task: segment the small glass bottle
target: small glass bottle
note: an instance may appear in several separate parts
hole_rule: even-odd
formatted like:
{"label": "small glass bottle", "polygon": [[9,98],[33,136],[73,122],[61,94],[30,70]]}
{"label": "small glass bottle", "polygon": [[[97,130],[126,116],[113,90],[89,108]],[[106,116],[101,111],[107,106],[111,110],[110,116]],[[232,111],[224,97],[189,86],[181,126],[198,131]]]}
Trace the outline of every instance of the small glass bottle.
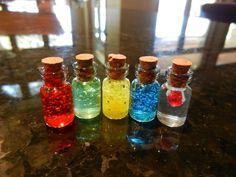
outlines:
{"label": "small glass bottle", "polygon": [[76,76],[73,80],[72,83],[73,96],[74,106],[74,114],[78,117],[82,119],[89,119],[94,118],[100,114],[101,106],[101,86],[100,79],[95,76],[96,75],[93,62],[94,56],[91,54],[80,54],[75,57],[77,61],[74,65],[74,69]]}
{"label": "small glass bottle", "polygon": [[47,126],[55,128],[61,128],[71,124],[74,119],[73,109],[72,90],[71,85],[67,82],[65,80],[65,67],[62,65],[63,59],[59,57],[49,57],[41,60],[41,61],[44,65],[44,67],[39,68],[44,82],[43,86],[40,89],[40,93],[43,112],[44,116],[44,120]]}
{"label": "small glass bottle", "polygon": [[102,91],[103,101],[103,112],[106,117],[112,119],[120,119],[124,118],[128,115],[130,91],[130,82],[126,77],[128,73],[128,69],[129,65],[126,62],[126,56],[119,54],[109,54],[108,59],[107,68],[107,76],[103,81]]}
{"label": "small glass bottle", "polygon": [[158,104],[159,94],[160,85],[156,79],[157,75],[159,72],[159,67],[157,67],[158,58],[153,56],[144,56],[139,58],[139,64],[137,68],[136,75],[137,78],[133,80],[132,84],[131,85],[131,102],[129,112],[130,116],[135,120],[139,122],[147,122],[152,121],[155,117]]}
{"label": "small glass bottle", "polygon": [[160,95],[160,99],[159,103],[157,116],[160,122],[170,127],[177,127],[182,126],[185,122],[189,105],[192,91],[188,84],[192,76],[192,71],[189,69],[192,64],[189,60],[180,58],[177,58],[172,60],[172,68],[169,68],[168,72],[167,73],[167,82],[165,83],[161,86]]}

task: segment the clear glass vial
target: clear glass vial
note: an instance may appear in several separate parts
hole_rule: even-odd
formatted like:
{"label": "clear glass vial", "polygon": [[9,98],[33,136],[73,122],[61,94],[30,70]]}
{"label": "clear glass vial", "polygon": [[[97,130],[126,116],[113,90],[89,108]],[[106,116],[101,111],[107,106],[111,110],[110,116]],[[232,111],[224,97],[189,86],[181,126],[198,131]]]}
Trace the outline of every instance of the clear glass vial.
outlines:
{"label": "clear glass vial", "polygon": [[44,120],[47,126],[55,128],[61,128],[71,124],[74,119],[73,109],[72,90],[71,85],[67,82],[66,81],[65,76],[66,72],[65,71],[65,67],[62,65],[63,59],[59,57],[50,57],[42,59],[42,62],[44,66],[39,68],[39,70],[44,81],[43,85],[40,89],[40,93],[43,112],[44,118]]}
{"label": "clear glass vial", "polygon": [[158,106],[159,94],[160,85],[156,79],[158,75],[159,71],[159,67],[157,67],[158,58],[157,57],[149,56],[144,56],[139,58],[139,63],[140,63],[136,69],[136,76],[137,78],[132,81],[131,88],[131,100],[129,112],[130,116],[135,120],[139,122],[147,122],[151,121],[155,118],[156,114],[157,106]]}
{"label": "clear glass vial", "polygon": [[167,75],[167,82],[162,85],[160,91],[160,99],[158,107],[158,111],[157,116],[160,122],[170,127],[177,127],[181,126],[185,123],[192,92],[191,88],[188,85],[192,76],[192,70],[189,69],[192,64],[189,60],[184,59],[180,58],[177,58],[172,60],[172,67],[168,68]]}
{"label": "clear glass vial", "polygon": [[94,118],[100,114],[101,106],[101,86],[100,79],[96,77],[95,68],[93,61],[94,57],[92,54],[80,54],[76,56],[77,63],[76,61],[74,64],[74,71],[76,75],[72,82],[73,97],[74,105],[74,114],[78,117],[82,119],[89,119]]}
{"label": "clear glass vial", "polygon": [[128,114],[129,107],[130,93],[130,82],[126,77],[128,73],[128,69],[129,65],[126,62],[126,56],[119,54],[110,54],[108,58],[107,69],[106,67],[107,72],[107,76],[103,81],[102,88],[103,106],[103,113],[107,118],[114,119],[120,119],[125,118]]}

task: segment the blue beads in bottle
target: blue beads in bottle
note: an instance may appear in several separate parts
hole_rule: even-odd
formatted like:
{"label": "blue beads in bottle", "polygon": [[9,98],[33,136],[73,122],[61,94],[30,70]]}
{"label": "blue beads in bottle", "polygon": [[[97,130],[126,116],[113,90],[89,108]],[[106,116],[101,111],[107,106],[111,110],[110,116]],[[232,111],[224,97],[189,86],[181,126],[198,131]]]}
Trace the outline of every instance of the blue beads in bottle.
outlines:
{"label": "blue beads in bottle", "polygon": [[135,120],[139,122],[147,122],[151,121],[155,118],[156,114],[159,97],[160,84],[156,81],[157,74],[159,73],[159,69],[157,66],[158,59],[157,57],[149,56],[144,56],[139,58],[139,64],[137,68],[136,75],[137,78],[133,80],[131,87],[131,102],[129,112],[130,116]]}
{"label": "blue beads in bottle", "polygon": [[140,83],[137,79],[135,79],[132,84],[131,94],[132,104],[131,102],[130,112],[130,116],[134,119],[140,122],[148,122],[154,119],[156,112],[158,102],[159,90],[160,86],[158,82],[154,82],[150,84],[144,85]]}

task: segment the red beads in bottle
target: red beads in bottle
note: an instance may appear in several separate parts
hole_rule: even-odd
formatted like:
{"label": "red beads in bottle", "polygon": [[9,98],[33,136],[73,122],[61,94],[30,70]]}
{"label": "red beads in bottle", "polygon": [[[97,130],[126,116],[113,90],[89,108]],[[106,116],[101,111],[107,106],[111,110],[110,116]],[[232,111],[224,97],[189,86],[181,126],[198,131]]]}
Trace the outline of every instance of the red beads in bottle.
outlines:
{"label": "red beads in bottle", "polygon": [[44,66],[41,71],[42,76],[44,80],[44,84],[40,89],[40,93],[43,112],[44,116],[44,120],[47,126],[55,128],[61,128],[66,126],[70,124],[74,119],[73,109],[72,90],[71,85],[65,81],[65,73],[64,69],[62,65],[63,59],[58,57],[50,57],[42,59],[42,64],[43,62]]}
{"label": "red beads in bottle", "polygon": [[168,90],[166,94],[167,94],[167,100],[171,107],[178,107],[182,105],[184,101],[184,96],[182,92],[180,91],[172,91]]}

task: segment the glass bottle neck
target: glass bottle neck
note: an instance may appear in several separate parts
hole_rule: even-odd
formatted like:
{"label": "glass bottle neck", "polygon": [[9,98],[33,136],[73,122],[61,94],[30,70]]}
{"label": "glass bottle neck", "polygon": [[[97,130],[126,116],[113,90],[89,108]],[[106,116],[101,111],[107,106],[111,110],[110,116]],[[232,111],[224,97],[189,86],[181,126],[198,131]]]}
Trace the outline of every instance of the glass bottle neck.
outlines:
{"label": "glass bottle neck", "polygon": [[173,85],[169,82],[169,78],[166,83],[165,83],[168,90],[181,91],[185,90],[186,88],[187,87],[189,86],[186,84],[185,87],[177,87]]}
{"label": "glass bottle neck", "polygon": [[113,67],[112,68],[109,64],[106,66],[106,70],[107,76],[108,78],[114,80],[121,80],[125,79],[128,73],[129,65],[127,64],[125,64],[125,66],[119,68]]}
{"label": "glass bottle neck", "polygon": [[81,81],[82,82],[86,82],[91,80],[95,77],[96,73],[95,70],[94,65],[93,65],[86,67],[81,67],[76,64],[78,63],[74,63],[73,66],[75,75],[76,75],[77,80]]}
{"label": "glass bottle neck", "polygon": [[178,90],[184,89],[189,86],[188,85],[190,82],[192,78],[193,71],[190,68],[189,71],[185,74],[175,73],[173,72],[171,67],[170,66],[167,70],[166,74],[167,78],[167,82],[170,87]]}
{"label": "glass bottle neck", "polygon": [[41,77],[43,80],[44,81],[44,85],[48,87],[57,87],[62,85],[65,84],[66,80],[66,75],[68,71],[68,68],[63,65],[59,67],[39,67],[37,68]]}
{"label": "glass bottle neck", "polygon": [[76,78],[78,81],[84,82],[88,82],[94,79],[95,77],[95,75],[94,75],[87,77],[82,77],[77,75]]}
{"label": "glass bottle neck", "polygon": [[110,77],[108,74],[106,78],[110,80],[120,81],[119,80],[121,81],[126,79],[126,76],[118,78],[117,77],[113,78],[115,77]]}
{"label": "glass bottle neck", "polygon": [[156,74],[152,73],[144,73],[140,72],[137,74],[137,78],[140,83],[145,85],[150,84],[156,81]]}
{"label": "glass bottle neck", "polygon": [[158,66],[155,67],[157,68],[150,69],[148,70],[140,67],[140,66],[139,64],[136,68],[136,77],[142,85],[143,84],[150,84],[156,81],[157,77],[158,77],[159,73],[160,70]]}
{"label": "glass bottle neck", "polygon": [[55,87],[63,85],[65,83],[65,79],[64,72],[62,71],[60,71],[56,73],[44,73],[44,84],[49,87]]}

